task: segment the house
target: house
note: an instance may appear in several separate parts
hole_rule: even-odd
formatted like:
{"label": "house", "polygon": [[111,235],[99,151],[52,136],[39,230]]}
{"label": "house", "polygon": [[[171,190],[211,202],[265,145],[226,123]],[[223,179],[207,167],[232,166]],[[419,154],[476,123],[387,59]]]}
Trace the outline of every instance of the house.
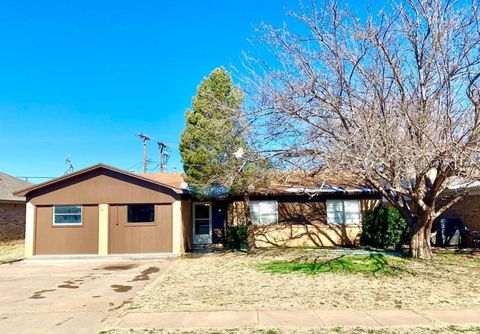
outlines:
{"label": "house", "polygon": [[[443,193],[444,196],[450,196],[455,195],[459,191],[466,194],[465,198],[448,209],[439,217],[437,218],[432,227],[432,232],[438,231],[445,240],[440,240],[438,237],[433,243],[439,246],[450,246],[451,241],[448,235],[450,233],[455,233],[457,228],[461,228],[461,238],[457,241],[461,247],[471,247],[480,248],[480,181],[468,181],[461,179],[453,181]],[[442,226],[448,230],[442,232],[441,221],[443,221],[451,226]],[[453,245],[456,245],[454,241]],[[444,245],[440,244],[445,243]]]}
{"label": "house", "polygon": [[[178,256],[195,246],[224,243],[225,224],[241,224],[244,220],[242,198],[228,197],[212,200],[198,200],[187,190],[180,174],[169,173],[151,174],[135,174],[103,164],[99,164],[16,192],[16,196],[25,196],[27,201],[25,242],[26,256],[61,254],[113,254],[160,253]],[[368,187],[324,180],[320,183],[314,182],[307,184],[303,178],[295,177],[275,182],[267,189],[261,189],[251,195],[250,207],[257,237],[257,246],[335,246],[356,244],[361,230],[362,212],[379,201],[380,196]]]}
{"label": "house", "polygon": [[[250,195],[250,207],[252,219],[255,226],[256,246],[261,247],[275,246],[280,247],[320,247],[353,246],[359,243],[363,213],[367,210],[372,208],[380,202],[381,196],[370,187],[350,175],[328,174],[321,174],[313,177],[305,173],[279,173],[271,175],[268,187],[259,189]],[[242,224],[244,220],[244,206],[242,198],[227,198],[224,204],[227,208],[227,224],[234,225]],[[214,201],[213,206],[219,206]]]}
{"label": "house", "polygon": [[18,196],[14,196],[13,193],[14,192],[31,185],[31,183],[20,179],[2,172],[0,172],[0,241],[23,239],[25,230],[25,197]]}

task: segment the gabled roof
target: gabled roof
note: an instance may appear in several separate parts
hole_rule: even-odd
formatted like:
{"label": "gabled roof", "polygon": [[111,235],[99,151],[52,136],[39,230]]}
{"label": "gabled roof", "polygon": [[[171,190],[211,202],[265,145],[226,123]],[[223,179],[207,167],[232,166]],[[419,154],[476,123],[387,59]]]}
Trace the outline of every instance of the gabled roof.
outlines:
{"label": "gabled roof", "polygon": [[0,201],[7,201],[24,202],[25,198],[21,196],[16,196],[12,194],[21,189],[32,185],[32,183],[28,182],[7,174],[0,171]]}
{"label": "gabled roof", "polygon": [[148,182],[152,184],[159,185],[168,188],[172,190],[178,194],[182,194],[183,190],[179,187],[169,184],[157,181],[147,177],[120,169],[101,163],[94,165],[63,176],[44,182],[40,184],[25,188],[14,193],[17,196],[25,196],[29,193],[38,189],[58,183],[95,170],[102,169],[109,170],[120,174],[125,175]]}

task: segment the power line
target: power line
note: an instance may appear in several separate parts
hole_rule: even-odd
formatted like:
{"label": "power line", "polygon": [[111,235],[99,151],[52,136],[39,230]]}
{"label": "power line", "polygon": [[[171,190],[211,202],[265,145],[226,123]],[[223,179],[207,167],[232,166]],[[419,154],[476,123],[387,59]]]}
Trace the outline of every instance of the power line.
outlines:
{"label": "power line", "polygon": [[22,179],[23,179],[28,182],[30,178],[31,179],[53,179],[57,177],[58,176],[16,176],[17,178]]}

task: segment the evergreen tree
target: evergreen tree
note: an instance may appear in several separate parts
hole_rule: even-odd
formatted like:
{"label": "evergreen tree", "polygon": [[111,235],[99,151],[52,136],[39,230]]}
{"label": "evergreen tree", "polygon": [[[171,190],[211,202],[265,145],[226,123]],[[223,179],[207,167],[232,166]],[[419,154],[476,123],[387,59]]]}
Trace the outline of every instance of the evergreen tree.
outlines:
{"label": "evergreen tree", "polygon": [[[249,193],[254,185],[258,183],[260,173],[264,169],[251,159],[246,160],[253,155],[246,141],[245,125],[242,119],[241,109],[243,101],[243,92],[238,86],[234,85],[231,76],[221,67],[216,69],[202,81],[192,102],[192,109],[186,112],[186,126],[181,136],[180,149],[184,167],[185,180],[198,197],[214,196],[216,191],[220,190],[227,191],[231,194],[242,194],[244,198],[247,229],[248,246],[250,253],[254,248],[254,240],[253,229],[249,209]],[[233,154],[240,151],[246,154]]]}

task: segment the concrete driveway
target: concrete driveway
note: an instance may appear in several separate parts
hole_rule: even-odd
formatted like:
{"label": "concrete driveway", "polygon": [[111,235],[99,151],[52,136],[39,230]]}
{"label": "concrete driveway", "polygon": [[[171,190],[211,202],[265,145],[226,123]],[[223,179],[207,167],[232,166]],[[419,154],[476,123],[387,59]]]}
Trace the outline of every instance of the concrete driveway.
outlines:
{"label": "concrete driveway", "polygon": [[11,264],[0,265],[0,333],[95,333],[109,325],[110,321],[114,321],[121,308],[128,304],[135,294],[158,277],[173,260],[164,259],[156,260],[92,260],[58,260],[19,262]]}

